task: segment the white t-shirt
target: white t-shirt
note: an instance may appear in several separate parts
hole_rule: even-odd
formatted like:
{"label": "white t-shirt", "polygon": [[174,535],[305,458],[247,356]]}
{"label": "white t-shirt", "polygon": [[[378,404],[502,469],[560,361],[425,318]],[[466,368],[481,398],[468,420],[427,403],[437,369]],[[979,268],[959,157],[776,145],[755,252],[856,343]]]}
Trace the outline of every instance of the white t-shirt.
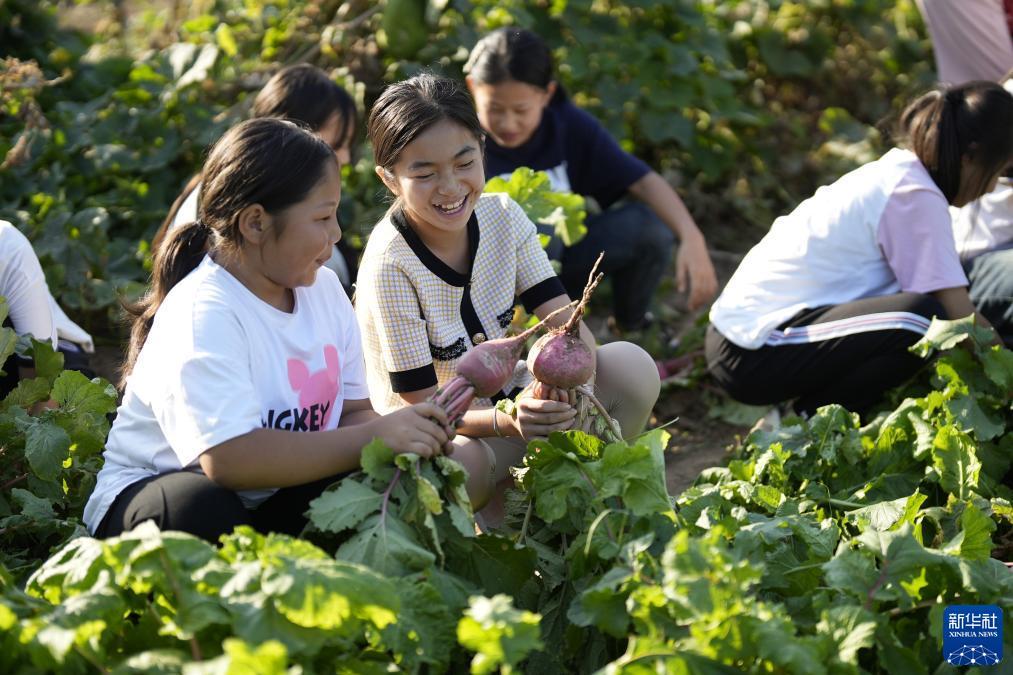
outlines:
{"label": "white t-shirt", "polygon": [[982,254],[1013,242],[1013,180],[1006,178],[999,178],[996,189],[960,209],[952,208],[953,226],[956,246],[962,260],[968,261]]}
{"label": "white t-shirt", "polygon": [[905,291],[923,293],[968,285],[954,245],[947,200],[917,157],[909,150],[893,149],[877,160],[848,173],[834,183],[820,188],[791,213],[776,220],[767,235],[749,252],[710,311],[710,320],[727,339],[742,348],[755,349],[763,345],[776,327],[804,309],[832,305]]}
{"label": "white t-shirt", "polygon": [[51,340],[56,345],[56,325],[50,296],[42,268],[30,242],[20,230],[9,222],[0,220],[0,296],[7,298],[9,317],[18,335],[31,335],[40,340]]}
{"label": "white t-shirt", "polygon": [[[84,513],[84,521],[93,533],[118,493],[142,478],[184,468],[200,472],[198,457],[208,449],[261,427],[307,432],[337,428],[344,401],[368,399],[360,336],[351,305],[334,273],[321,269],[312,286],[295,288],[295,307],[292,313],[281,312],[258,298],[226,270],[206,257],[199,266],[171,290],[157,311],[152,329],[128,379],[124,397],[105,448],[105,463]],[[238,492],[247,506],[256,506],[276,490],[266,489]]]}

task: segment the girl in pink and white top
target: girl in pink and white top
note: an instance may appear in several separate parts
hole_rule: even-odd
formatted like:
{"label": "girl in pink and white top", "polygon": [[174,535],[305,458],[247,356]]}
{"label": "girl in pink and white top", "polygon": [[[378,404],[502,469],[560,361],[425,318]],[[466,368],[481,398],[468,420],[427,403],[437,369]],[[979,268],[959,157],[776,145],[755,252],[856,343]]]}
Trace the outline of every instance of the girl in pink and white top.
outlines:
{"label": "girl in pink and white top", "polygon": [[973,82],[923,95],[905,110],[898,126],[903,146],[823,187],[786,216],[777,219],[766,236],[750,251],[711,310],[706,346],[709,370],[734,399],[750,404],[773,404],[793,399],[796,412],[810,413],[824,404],[839,403],[854,411],[866,411],[887,389],[904,381],[920,367],[922,361],[906,350],[924,334],[933,316],[956,318],[976,313],[967,293],[968,283],[955,247],[948,207],[965,205],[990,190],[1013,159],[1013,95],[991,82]]}

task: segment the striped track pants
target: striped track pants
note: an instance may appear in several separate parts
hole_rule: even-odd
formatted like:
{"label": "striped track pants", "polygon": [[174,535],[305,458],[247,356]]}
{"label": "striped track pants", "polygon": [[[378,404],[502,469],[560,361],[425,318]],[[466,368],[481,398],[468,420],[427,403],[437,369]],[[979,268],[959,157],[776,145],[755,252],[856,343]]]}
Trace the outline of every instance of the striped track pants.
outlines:
{"label": "striped track pants", "polygon": [[914,293],[901,293],[804,310],[776,328],[761,348],[751,350],[742,348],[729,341],[713,326],[709,326],[706,338],[706,351],[709,370],[720,385],[736,400],[755,405],[771,405],[793,400],[794,411],[810,414],[823,404],[838,403],[855,412],[865,412],[880,399],[885,391],[905,381],[923,365],[923,361],[907,349],[924,335],[933,316],[945,318],[943,307],[931,296]]}

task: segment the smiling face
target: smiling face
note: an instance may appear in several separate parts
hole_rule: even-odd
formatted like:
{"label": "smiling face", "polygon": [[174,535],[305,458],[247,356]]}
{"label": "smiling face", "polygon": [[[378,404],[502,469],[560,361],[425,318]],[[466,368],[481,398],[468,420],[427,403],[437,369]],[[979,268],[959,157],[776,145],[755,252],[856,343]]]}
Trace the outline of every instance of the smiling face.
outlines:
{"label": "smiling face", "polygon": [[377,172],[390,190],[401,200],[405,215],[423,239],[446,239],[448,234],[452,237],[465,236],[467,223],[484,188],[485,179],[480,142],[465,126],[448,119],[443,119],[421,133],[403,149],[390,174],[378,167]]}
{"label": "smiling face", "polygon": [[313,284],[318,270],[330,257],[334,245],[340,238],[341,232],[336,213],[340,197],[340,175],[336,163],[329,162],[320,180],[303,200],[268,218],[270,228],[279,228],[279,235],[267,229],[260,245],[260,254],[249,257],[257,266],[266,287],[280,291]]}
{"label": "smiling face", "polygon": [[481,83],[469,78],[467,82],[475,102],[477,113],[482,126],[501,147],[508,148],[516,148],[529,141],[541,122],[543,110],[548,104],[555,92],[555,82],[550,82],[546,89],[514,80],[507,80],[494,84]]}

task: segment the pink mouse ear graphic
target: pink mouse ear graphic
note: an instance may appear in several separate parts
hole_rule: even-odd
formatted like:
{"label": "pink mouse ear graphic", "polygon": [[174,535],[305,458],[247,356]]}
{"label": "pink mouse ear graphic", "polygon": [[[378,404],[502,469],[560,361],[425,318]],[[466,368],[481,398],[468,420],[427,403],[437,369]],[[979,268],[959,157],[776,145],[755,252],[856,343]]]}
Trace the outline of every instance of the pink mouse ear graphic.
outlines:
{"label": "pink mouse ear graphic", "polygon": [[326,345],[324,349],[324,354],[327,371],[331,378],[331,379],[336,381],[340,370],[340,366],[338,354],[336,347],[333,345]]}
{"label": "pink mouse ear graphic", "polygon": [[287,362],[288,376],[290,384],[295,391],[300,391],[306,383],[310,375],[308,368],[305,363],[298,359],[289,359]]}

